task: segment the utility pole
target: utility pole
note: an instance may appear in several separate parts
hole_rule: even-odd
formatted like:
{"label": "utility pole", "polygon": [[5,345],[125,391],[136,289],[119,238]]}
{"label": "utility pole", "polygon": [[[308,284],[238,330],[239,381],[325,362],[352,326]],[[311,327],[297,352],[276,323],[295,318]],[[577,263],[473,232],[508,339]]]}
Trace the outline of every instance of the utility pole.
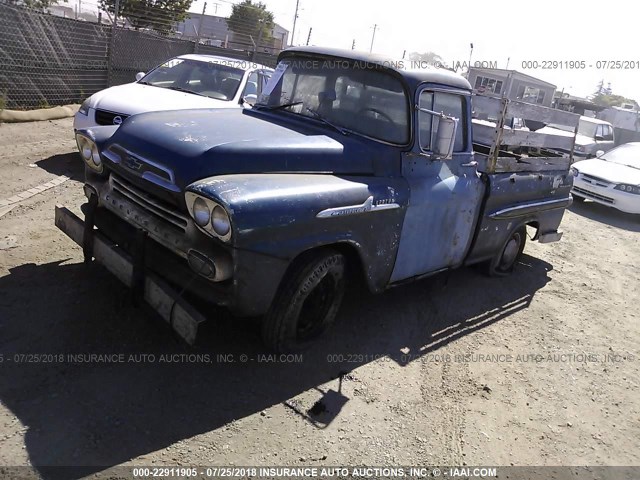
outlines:
{"label": "utility pole", "polygon": [[114,13],[112,25],[110,34],[108,55],[107,72],[107,87],[112,86],[112,74],[113,56],[114,44],[117,26],[117,22],[119,13],[120,4],[120,0],[115,0]]}
{"label": "utility pole", "polygon": [[506,65],[506,68],[504,69],[508,70],[509,65],[510,61],[510,57],[508,57]]}
{"label": "utility pole", "polygon": [[378,27],[377,24],[374,24],[373,31],[372,39],[370,49],[370,53],[371,53],[373,48],[375,37],[376,31]]}
{"label": "utility pole", "polygon": [[214,15],[217,15],[217,11],[218,7],[220,4],[221,3],[214,2],[213,5],[215,6]]}
{"label": "utility pole", "polygon": [[353,39],[352,45],[351,49],[354,50],[355,48],[355,39]]}
{"label": "utility pole", "polygon": [[310,27],[309,30],[307,39],[306,44],[308,47],[310,40],[312,31],[312,27]]}
{"label": "utility pole", "polygon": [[296,21],[297,23],[299,4],[299,0],[296,0],[296,5],[294,18],[292,32],[290,46],[293,46],[295,39]]}
{"label": "utility pole", "polygon": [[199,43],[201,38],[202,32],[203,23],[207,5],[207,2],[205,2],[203,8],[202,14],[199,21],[198,31],[195,33],[197,33],[196,40],[194,47],[194,53],[197,53]]}
{"label": "utility pole", "polygon": [[252,61],[255,61],[256,55],[257,50],[262,39],[264,23],[264,19],[259,19],[258,22],[260,25],[257,42],[254,43],[254,45],[252,57]]}

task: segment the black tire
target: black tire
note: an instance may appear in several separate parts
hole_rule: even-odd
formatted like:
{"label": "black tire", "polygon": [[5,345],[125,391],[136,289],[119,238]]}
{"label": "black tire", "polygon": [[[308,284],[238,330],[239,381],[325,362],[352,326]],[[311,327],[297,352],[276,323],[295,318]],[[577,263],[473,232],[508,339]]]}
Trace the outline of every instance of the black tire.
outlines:
{"label": "black tire", "polygon": [[572,194],[574,204],[575,203],[583,203],[585,200],[585,198],[581,196],[574,194]]}
{"label": "black tire", "polygon": [[522,254],[525,247],[527,235],[526,226],[521,226],[513,231],[501,249],[498,255],[486,264],[486,273],[490,276],[505,276],[511,274],[515,265]]}
{"label": "black tire", "polygon": [[273,302],[262,323],[262,340],[268,348],[279,353],[300,351],[307,347],[333,324],[344,295],[345,287],[345,259],[342,254],[333,250],[327,249],[304,256],[295,262],[285,277]]}

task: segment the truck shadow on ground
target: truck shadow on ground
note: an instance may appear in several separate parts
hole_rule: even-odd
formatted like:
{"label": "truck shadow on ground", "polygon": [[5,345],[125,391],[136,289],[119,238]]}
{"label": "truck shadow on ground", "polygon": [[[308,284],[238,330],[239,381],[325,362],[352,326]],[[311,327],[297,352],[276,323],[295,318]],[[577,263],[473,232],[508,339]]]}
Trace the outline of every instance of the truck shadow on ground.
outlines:
{"label": "truck shadow on ground", "polygon": [[[544,261],[525,256],[512,277],[489,279],[470,269],[462,269],[373,296],[357,288],[346,299],[334,329],[310,351],[304,353],[302,362],[258,362],[264,351],[260,343],[256,322],[225,317],[206,330],[198,347],[190,348],[176,340],[163,322],[146,311],[130,307],[128,291],[100,266],[57,262],[41,265],[26,264],[12,269],[0,281],[0,290],[4,293],[0,308],[0,346],[4,359],[0,381],[0,399],[26,428],[25,441],[30,461],[44,478],[77,478],[170,446],[178,441],[223,427],[231,422],[259,412],[345,375],[379,356],[387,356],[402,366],[447,344],[527,308],[536,292],[550,280],[548,273],[553,267]],[[85,465],[81,470],[66,471],[50,470],[45,466],[64,466]],[[333,394],[338,409],[349,399]],[[332,413],[320,422],[326,425],[332,421]],[[48,358],[37,358],[29,354],[49,354]],[[91,360],[90,354],[111,356]]]}
{"label": "truck shadow on ground", "polygon": [[622,212],[613,208],[589,201],[580,203],[574,202],[569,209],[574,213],[592,220],[618,228],[634,232],[640,232],[640,215],[635,215]]}
{"label": "truck shadow on ground", "polygon": [[63,154],[58,154],[36,162],[36,165],[41,168],[50,173],[58,176],[63,175],[76,179],[82,179],[84,174],[84,166],[82,161],[78,152],[71,152]]}

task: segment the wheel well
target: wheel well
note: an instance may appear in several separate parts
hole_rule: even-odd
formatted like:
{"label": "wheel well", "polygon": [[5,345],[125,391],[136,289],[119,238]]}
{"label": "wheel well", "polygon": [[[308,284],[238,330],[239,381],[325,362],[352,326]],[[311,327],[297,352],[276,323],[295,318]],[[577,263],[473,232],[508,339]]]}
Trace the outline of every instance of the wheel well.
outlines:
{"label": "wheel well", "polygon": [[295,257],[290,263],[285,273],[285,277],[289,274],[293,267],[299,263],[315,255],[319,252],[326,250],[333,250],[343,254],[346,260],[346,274],[349,280],[354,281],[359,284],[368,285],[366,281],[363,263],[361,258],[355,246],[347,242],[340,242],[338,243],[318,246],[302,252]]}

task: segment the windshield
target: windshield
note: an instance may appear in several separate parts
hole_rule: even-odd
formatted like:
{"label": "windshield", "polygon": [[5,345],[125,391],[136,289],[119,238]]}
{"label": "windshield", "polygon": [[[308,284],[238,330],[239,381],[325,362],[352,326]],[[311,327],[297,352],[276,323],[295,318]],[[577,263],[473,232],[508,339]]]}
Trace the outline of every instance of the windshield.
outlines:
{"label": "windshield", "polygon": [[365,66],[344,61],[298,59],[281,61],[265,90],[260,104],[306,116],[322,119],[336,127],[395,144],[406,144],[409,140],[409,105],[406,93],[400,80],[388,73],[369,65]]}
{"label": "windshield", "polygon": [[226,101],[232,100],[235,96],[244,74],[244,70],[218,63],[184,59],[171,59],[158,67],[141,79],[139,83],[153,85],[153,86],[184,91]]}
{"label": "windshield", "polygon": [[[596,130],[597,124],[580,119],[578,129],[578,134],[594,139]],[[557,129],[574,133],[574,128],[569,126],[562,125],[556,124],[550,124],[547,126]]]}
{"label": "windshield", "polygon": [[635,168],[640,169],[640,144],[623,144],[611,150],[598,158],[611,162],[629,166]]}

